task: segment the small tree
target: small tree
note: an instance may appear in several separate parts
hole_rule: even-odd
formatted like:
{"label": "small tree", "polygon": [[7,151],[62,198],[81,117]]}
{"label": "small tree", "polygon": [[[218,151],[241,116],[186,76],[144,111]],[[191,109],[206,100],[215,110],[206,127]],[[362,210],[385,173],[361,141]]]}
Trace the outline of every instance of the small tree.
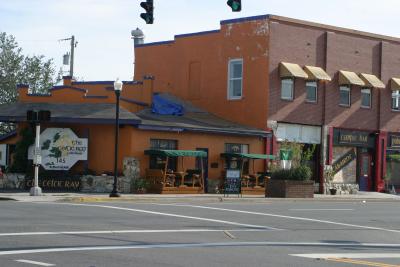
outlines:
{"label": "small tree", "polygon": [[[32,93],[45,93],[56,83],[61,79],[62,73],[60,73],[56,76],[55,66],[52,59],[47,59],[42,55],[27,56],[23,55],[22,50],[18,45],[14,36],[8,35],[4,32],[0,32],[0,104],[12,103],[17,101],[18,92],[16,86],[19,84],[28,84]],[[16,128],[12,124],[0,123],[0,135],[11,131]]]}

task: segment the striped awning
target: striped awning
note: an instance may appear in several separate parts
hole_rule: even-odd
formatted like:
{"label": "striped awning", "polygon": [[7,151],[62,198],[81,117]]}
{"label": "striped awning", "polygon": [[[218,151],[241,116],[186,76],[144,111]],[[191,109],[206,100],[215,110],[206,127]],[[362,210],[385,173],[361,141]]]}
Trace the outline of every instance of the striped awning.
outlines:
{"label": "striped awning", "polygon": [[385,85],[379,78],[372,74],[368,74],[362,73],[360,75],[361,78],[364,82],[367,87],[380,88],[385,88]]}
{"label": "striped awning", "polygon": [[331,78],[322,68],[314,66],[305,66],[304,69],[308,76],[308,79],[313,80],[331,81]]}
{"label": "striped awning", "polygon": [[339,85],[352,85],[365,86],[365,84],[363,80],[354,72],[340,70],[339,73]]}
{"label": "striped awning", "polygon": [[392,78],[391,81],[391,90],[395,91],[396,90],[400,90],[400,78]]}
{"label": "striped awning", "polygon": [[282,62],[281,61],[279,71],[280,69],[280,77],[283,78],[288,78],[292,77],[297,78],[302,78],[307,79],[308,77],[307,73],[297,64],[284,62]]}

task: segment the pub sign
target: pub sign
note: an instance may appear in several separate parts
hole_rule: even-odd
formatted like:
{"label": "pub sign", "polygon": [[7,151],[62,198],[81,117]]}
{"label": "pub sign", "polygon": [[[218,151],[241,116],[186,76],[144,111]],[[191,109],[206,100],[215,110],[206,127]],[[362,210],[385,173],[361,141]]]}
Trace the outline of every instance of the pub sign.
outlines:
{"label": "pub sign", "polygon": [[[40,142],[42,162],[41,165],[45,170],[69,170],[78,160],[87,160],[88,140],[85,138],[78,138],[72,130],[68,128],[48,128],[42,132],[40,136]],[[29,159],[33,158],[34,145],[29,148]]]}

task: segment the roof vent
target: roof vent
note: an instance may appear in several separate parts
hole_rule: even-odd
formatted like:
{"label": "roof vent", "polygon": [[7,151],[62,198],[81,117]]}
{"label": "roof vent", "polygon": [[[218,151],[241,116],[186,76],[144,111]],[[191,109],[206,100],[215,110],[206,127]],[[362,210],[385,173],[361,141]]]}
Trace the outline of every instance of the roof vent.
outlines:
{"label": "roof vent", "polygon": [[143,31],[138,28],[135,28],[137,29],[131,31],[131,40],[132,38],[134,42],[134,46],[140,45],[144,43],[144,35]]}

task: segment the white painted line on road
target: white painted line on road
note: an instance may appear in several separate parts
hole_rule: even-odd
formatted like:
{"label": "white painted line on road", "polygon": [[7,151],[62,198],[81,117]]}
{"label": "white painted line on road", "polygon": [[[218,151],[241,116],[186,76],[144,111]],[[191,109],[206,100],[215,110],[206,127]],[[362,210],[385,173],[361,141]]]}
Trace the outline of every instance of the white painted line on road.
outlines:
{"label": "white painted line on road", "polygon": [[335,225],[345,226],[363,229],[376,230],[396,233],[400,233],[400,230],[389,229],[385,228],[369,226],[360,225],[344,223],[325,220],[314,219],[310,218],[302,217],[298,217],[282,215],[269,213],[256,212],[241,210],[230,209],[213,207],[182,204],[162,204],[160,205],[169,206],[191,207],[195,208],[215,210],[224,211],[234,212],[238,213],[265,216],[290,219],[296,220],[316,222]]}
{"label": "white painted line on road", "polygon": [[44,266],[55,266],[55,264],[53,264],[41,262],[28,260],[21,259],[19,260],[14,260],[17,262],[26,263],[35,265]]}
{"label": "white painted line on road", "polygon": [[358,243],[350,244],[347,242],[331,242],[327,243],[321,242],[217,242],[215,243],[199,243],[159,244],[138,245],[120,246],[107,246],[67,247],[40,249],[9,250],[5,251],[0,251],[0,256],[7,255],[33,254],[40,253],[70,252],[77,251],[94,251],[115,250],[138,249],[170,248],[180,248],[217,247],[232,247],[255,246],[295,246],[326,247],[354,247],[359,248],[363,247],[370,248],[387,248],[400,249],[400,243],[395,244],[373,243]]}
{"label": "white painted line on road", "polygon": [[400,253],[322,253],[318,254],[288,254],[291,256],[302,257],[307,258],[318,259],[339,258],[360,259],[364,259],[385,258],[400,258]]}
{"label": "white painted line on road", "polygon": [[52,235],[71,235],[92,234],[109,234],[132,233],[185,233],[208,232],[222,232],[226,231],[235,232],[253,232],[266,231],[270,231],[270,229],[220,229],[222,230],[214,229],[174,229],[170,230],[166,229],[167,230],[108,230],[100,231],[102,230],[94,231],[65,231],[43,232],[26,232],[4,233],[0,233],[0,237],[9,236],[29,236]]}
{"label": "white painted line on road", "polygon": [[352,211],[355,209],[288,209],[291,211]]}
{"label": "white painted line on road", "polygon": [[92,207],[112,209],[130,211],[149,214],[166,216],[173,217],[188,219],[196,220],[213,222],[232,225],[241,226],[245,227],[261,229],[276,230],[282,230],[280,229],[266,226],[247,224],[229,221],[213,219],[200,217],[189,216],[177,214],[161,212],[152,211],[140,209],[127,208],[123,207],[103,205],[85,204],[64,203],[60,203],[46,202],[46,204],[65,205],[75,206]]}

